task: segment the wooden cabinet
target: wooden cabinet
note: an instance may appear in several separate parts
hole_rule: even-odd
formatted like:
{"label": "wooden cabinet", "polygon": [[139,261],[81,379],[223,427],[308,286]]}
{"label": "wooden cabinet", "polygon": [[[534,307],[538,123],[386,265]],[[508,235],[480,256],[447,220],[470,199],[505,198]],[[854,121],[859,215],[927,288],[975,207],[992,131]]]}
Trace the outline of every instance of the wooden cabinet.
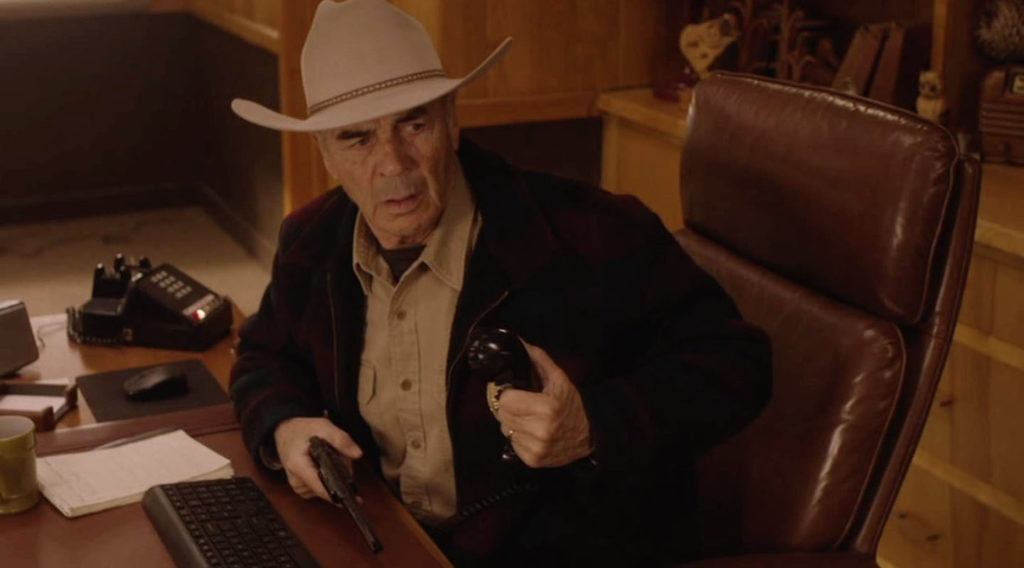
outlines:
{"label": "wooden cabinet", "polygon": [[884,566],[904,568],[923,566],[967,568],[980,567],[1024,567],[1024,342],[1024,168],[987,164],[983,167],[981,203],[975,247],[952,350],[920,443],[880,544],[879,559]]}
{"label": "wooden cabinet", "polygon": [[679,174],[686,123],[685,114],[680,104],[656,99],[650,89],[642,88],[603,93],[597,100],[597,107],[604,115],[601,185],[610,191],[635,195],[656,213],[671,232],[683,227]]}

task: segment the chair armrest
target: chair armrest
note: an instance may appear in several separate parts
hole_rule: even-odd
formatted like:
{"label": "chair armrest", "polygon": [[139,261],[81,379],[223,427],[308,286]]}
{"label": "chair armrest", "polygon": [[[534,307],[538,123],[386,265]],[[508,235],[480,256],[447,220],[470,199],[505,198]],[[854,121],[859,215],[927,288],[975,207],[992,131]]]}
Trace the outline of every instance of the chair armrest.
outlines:
{"label": "chair armrest", "polygon": [[709,559],[679,565],[678,568],[879,568],[873,557],[849,552],[837,552],[835,553],[797,553],[753,554],[740,556]]}

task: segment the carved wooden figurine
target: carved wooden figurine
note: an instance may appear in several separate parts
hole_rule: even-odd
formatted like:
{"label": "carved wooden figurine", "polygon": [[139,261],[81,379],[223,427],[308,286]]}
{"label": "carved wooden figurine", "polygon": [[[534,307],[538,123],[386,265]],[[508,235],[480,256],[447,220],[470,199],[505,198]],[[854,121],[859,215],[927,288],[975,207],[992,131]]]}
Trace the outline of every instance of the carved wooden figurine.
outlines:
{"label": "carved wooden figurine", "polygon": [[683,55],[701,78],[707,76],[713,63],[739,35],[736,19],[732,14],[727,14],[718,18],[695,24],[686,25],[680,34],[679,45]]}

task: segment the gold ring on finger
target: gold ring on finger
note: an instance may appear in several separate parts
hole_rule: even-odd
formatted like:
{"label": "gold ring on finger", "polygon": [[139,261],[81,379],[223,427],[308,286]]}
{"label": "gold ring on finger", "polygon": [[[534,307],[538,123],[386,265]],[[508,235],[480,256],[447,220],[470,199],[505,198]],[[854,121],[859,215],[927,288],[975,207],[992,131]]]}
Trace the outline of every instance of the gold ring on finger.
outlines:
{"label": "gold ring on finger", "polygon": [[512,386],[508,383],[499,384],[492,382],[488,382],[487,385],[486,394],[488,405],[492,413],[496,415],[500,408],[500,398],[504,391]]}

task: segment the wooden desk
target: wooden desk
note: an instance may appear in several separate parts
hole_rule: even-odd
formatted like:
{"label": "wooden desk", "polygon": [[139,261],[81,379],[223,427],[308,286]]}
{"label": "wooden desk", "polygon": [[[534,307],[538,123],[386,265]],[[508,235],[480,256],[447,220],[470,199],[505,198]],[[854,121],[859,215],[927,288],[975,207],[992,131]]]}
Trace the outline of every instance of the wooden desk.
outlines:
{"label": "wooden desk", "polygon": [[[303,500],[293,493],[287,484],[276,481],[256,467],[243,445],[230,404],[220,405],[121,421],[95,423],[86,405],[80,400],[81,408],[67,415],[55,431],[38,435],[39,455],[88,449],[105,442],[150,429],[172,425],[181,427],[212,449],[231,460],[236,476],[252,477],[322,566],[450,566],[449,562],[381,480],[366,467],[357,467],[357,481],[367,514],[385,547],[381,553],[373,555],[347,513],[321,500]],[[0,548],[3,565],[43,567],[132,566],[173,567],[172,559],[138,503],[72,519],[65,518],[43,498],[37,506],[21,514],[0,517]],[[136,347],[106,347],[78,345],[67,340],[60,315],[32,318],[33,327],[45,342],[38,361],[22,369],[19,377],[26,380],[56,379],[199,356],[224,386],[233,360],[233,334],[202,354]],[[242,316],[236,311],[236,327]]]}

